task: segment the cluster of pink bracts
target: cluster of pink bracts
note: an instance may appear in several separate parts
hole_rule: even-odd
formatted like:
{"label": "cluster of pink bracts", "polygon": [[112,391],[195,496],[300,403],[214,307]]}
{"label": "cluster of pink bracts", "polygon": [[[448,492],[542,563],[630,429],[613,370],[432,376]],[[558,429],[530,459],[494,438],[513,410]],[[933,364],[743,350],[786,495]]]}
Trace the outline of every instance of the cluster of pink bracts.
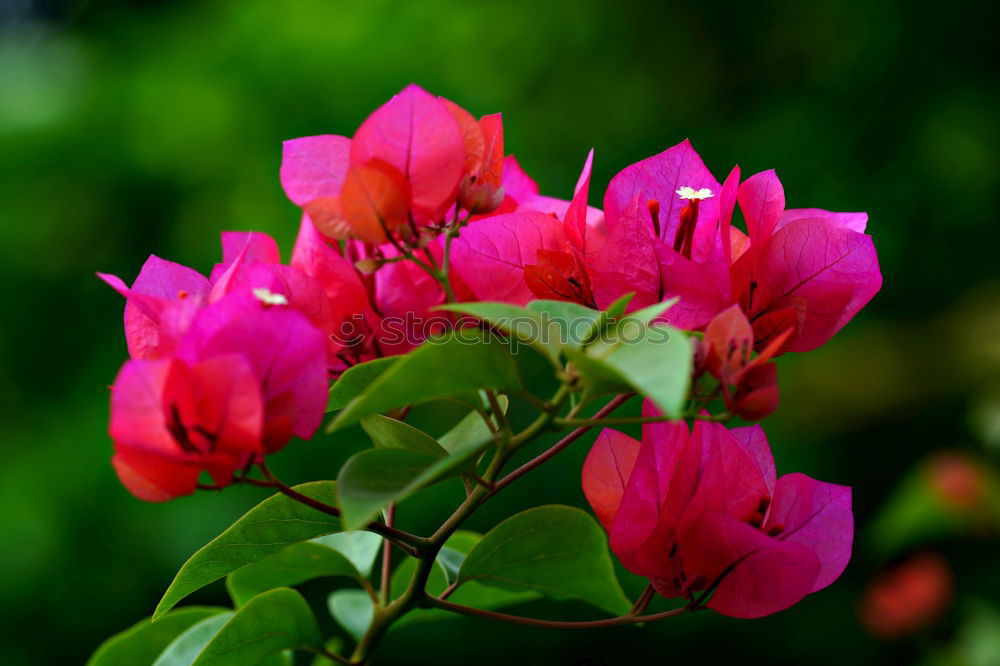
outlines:
{"label": "cluster of pink bracts", "polygon": [[[121,369],[112,391],[110,432],[115,444],[113,463],[124,485],[140,499],[159,501],[194,492],[202,471],[224,486],[241,470],[297,437],[311,438],[323,418],[330,379],[357,362],[405,352],[420,340],[389,339],[381,323],[389,317],[422,317],[449,297],[462,301],[503,301],[521,305],[533,299],[559,299],[602,309],[631,291],[633,309],[678,297],[662,320],[685,330],[704,332],[695,359],[696,374],[709,373],[720,381],[727,410],[752,421],[773,412],[778,400],[774,355],[818,348],[851,319],[881,287],[881,276],[864,213],[833,213],[817,209],[786,209],[781,184],[772,170],[741,181],[738,166],[720,185],[687,141],[624,169],[609,183],[602,210],[587,206],[592,152],[570,201],[546,197],[504,150],[500,115],[476,119],[455,104],[410,85],[367,118],[352,138],[328,135],[286,141],[280,175],[286,194],[304,213],[289,265],[282,264],[275,241],[262,233],[223,233],[223,260],[209,276],[151,255],[131,288],[114,276],[101,276],[127,299],[124,325],[131,359]],[[650,578],[661,595],[691,597],[723,578],[709,604],[720,612],[745,618],[774,612],[829,584],[841,573],[850,554],[852,527],[849,490],[793,474],[778,479],[763,430],[678,422],[646,425],[641,443],[609,429],[601,433],[583,471],[586,494],[627,569]],[[413,261],[400,261],[404,249],[437,269],[446,263],[448,289]],[[737,202],[746,224],[746,234],[731,224]],[[444,237],[457,233],[447,258]]]}

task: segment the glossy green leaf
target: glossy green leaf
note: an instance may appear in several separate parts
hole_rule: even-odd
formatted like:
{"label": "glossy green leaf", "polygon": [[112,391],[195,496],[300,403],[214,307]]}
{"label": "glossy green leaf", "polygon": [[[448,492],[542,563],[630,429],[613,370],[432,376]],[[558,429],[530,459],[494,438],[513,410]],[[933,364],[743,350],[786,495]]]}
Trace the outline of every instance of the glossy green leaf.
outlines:
{"label": "glossy green leaf", "polygon": [[331,614],[341,627],[357,641],[362,638],[370,625],[374,614],[374,606],[372,600],[366,592],[359,590],[347,589],[333,592],[328,598],[328,606]]}
{"label": "glossy green leaf", "polygon": [[541,320],[554,326],[553,330],[558,344],[563,348],[578,348],[590,339],[602,313],[579,304],[565,301],[547,300],[537,300],[527,303],[528,309],[539,314]]}
{"label": "glossy green leaf", "polygon": [[609,321],[613,321],[622,317],[635,294],[635,292],[628,292],[611,303],[604,311],[607,316]]}
{"label": "glossy green leaf", "polygon": [[447,546],[443,546],[438,553],[436,560],[445,576],[446,582],[450,584],[456,581],[458,577],[458,573],[464,561],[466,553],[455,550]]}
{"label": "glossy green leaf", "polygon": [[610,339],[596,342],[583,350],[567,350],[567,354],[578,368],[589,395],[613,392],[634,391],[648,398],[667,415],[678,417],[682,415],[688,396],[691,380],[693,351],[690,339],[680,331],[666,326],[645,327],[636,320],[625,318]]}
{"label": "glossy green leaf", "polygon": [[491,388],[503,391],[514,391],[520,389],[520,381],[514,358],[507,344],[479,329],[462,329],[429,341],[402,357],[378,377],[343,409],[329,426],[331,430],[343,428],[370,414],[381,413],[393,408],[464,394],[486,388]]}
{"label": "glossy green leaf", "polygon": [[677,297],[639,309],[622,317],[615,318],[619,322],[626,319],[632,319],[646,326],[653,324],[662,315],[668,310],[678,303],[680,299]]}
{"label": "glossy green leaf", "polygon": [[351,457],[342,468],[338,477],[338,497],[345,529],[360,528],[376,517],[381,509],[394,501],[398,501],[426,486],[449,477],[459,475],[470,458],[459,453],[440,459],[400,449],[374,449],[361,452]]}
{"label": "glossy green leaf", "polygon": [[312,541],[325,545],[336,550],[345,556],[362,576],[369,577],[376,557],[382,544],[382,539],[379,535],[366,531],[347,531],[318,537]]}
{"label": "glossy green leaf", "polygon": [[416,491],[443,480],[467,473],[479,457],[495,441],[487,429],[481,440],[472,438],[455,444],[455,448],[445,458],[437,458],[401,449],[373,449],[360,452],[351,457],[342,467],[338,476],[338,501],[345,529],[358,529],[376,517],[389,503],[402,500]]}
{"label": "glossy green leaf", "polygon": [[[266,499],[243,516],[219,536],[194,554],[182,567],[164,594],[153,616],[154,620],[159,618],[188,594],[239,569],[280,551],[292,544],[341,530],[339,519],[279,494]],[[330,481],[318,481],[296,486],[296,490],[312,498],[331,504],[335,501],[335,483]]]}
{"label": "glossy green leaf", "polygon": [[237,611],[208,644],[192,666],[241,666],[258,663],[283,651],[309,646],[319,649],[323,644],[323,639],[313,613],[301,595],[293,590],[286,588],[279,588],[258,595]]}
{"label": "glossy green leaf", "polygon": [[150,619],[146,619],[119,633],[106,640],[95,652],[87,663],[87,666],[126,666],[132,664],[152,664],[168,645],[188,629],[204,619],[226,612],[225,608],[192,606],[175,610],[165,614],[154,623]]}
{"label": "glossy green leaf", "polygon": [[400,357],[387,357],[376,359],[350,367],[344,372],[330,388],[326,412],[341,409],[363,392],[373,381],[387,370],[397,361]]}
{"label": "glossy green leaf", "polygon": [[[490,442],[493,438],[493,434],[480,412],[472,411],[450,430],[437,440],[441,447],[450,453],[458,452],[473,443]],[[506,413],[509,402],[507,396],[499,395],[497,400],[502,410]]]}
{"label": "glossy green leaf", "polygon": [[[427,593],[438,596],[456,579],[456,565],[459,570],[466,554],[482,539],[482,535],[471,531],[459,530],[448,539],[432,570],[427,583]],[[532,591],[511,591],[482,585],[474,581],[464,583],[448,597],[453,602],[472,607],[486,609],[496,609],[530,601],[537,599],[539,595]],[[399,627],[418,622],[455,618],[454,614],[436,609],[418,609],[408,613],[393,626]],[[397,595],[405,590],[415,571],[416,559],[406,558],[397,568],[392,577],[392,590]]]}
{"label": "glossy green leaf", "polygon": [[634,292],[629,292],[613,302],[604,310],[600,312],[585,342],[590,343],[602,334],[606,330],[608,326],[619,320],[624,314],[630,301],[634,296]]}
{"label": "glossy green leaf", "polygon": [[215,636],[234,614],[233,612],[226,612],[205,619],[192,626],[176,638],[159,656],[152,666],[191,666],[210,641]]}
{"label": "glossy green leaf", "polygon": [[501,302],[464,302],[438,306],[434,309],[451,311],[473,316],[481,320],[510,337],[537,350],[555,364],[560,365],[560,351],[561,347],[557,329],[549,330],[555,324],[550,320],[545,320],[532,310]]}
{"label": "glossy green leaf", "polygon": [[334,576],[347,577],[359,580],[363,577],[349,560],[341,553],[325,545],[313,542],[303,542],[292,545],[277,553],[229,574],[226,581],[227,588],[236,606],[241,606],[261,592],[280,587],[290,587],[318,577]]}
{"label": "glossy green leaf", "polygon": [[502,522],[487,534],[467,555],[459,575],[460,582],[471,581],[510,590],[532,590],[555,599],[579,599],[615,615],[629,611],[630,603],[625,596],[616,577],[603,530],[589,514],[577,508],[566,506],[550,505],[527,510]]}
{"label": "glossy green leaf", "polygon": [[376,414],[367,416],[361,419],[361,426],[372,440],[376,448],[406,450],[436,458],[446,457],[449,453],[431,436],[416,428],[400,421],[383,415]]}

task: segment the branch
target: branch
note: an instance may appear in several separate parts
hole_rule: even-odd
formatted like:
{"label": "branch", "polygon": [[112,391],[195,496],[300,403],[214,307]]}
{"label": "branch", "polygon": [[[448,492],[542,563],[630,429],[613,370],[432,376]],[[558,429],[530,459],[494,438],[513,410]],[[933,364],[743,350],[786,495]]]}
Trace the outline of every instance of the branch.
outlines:
{"label": "branch", "polygon": [[442,600],[446,600],[451,594],[455,592],[461,583],[456,580],[456,581],[447,586],[445,590],[439,595],[438,599]]}
{"label": "branch", "polygon": [[[300,493],[278,479],[261,463],[259,466],[267,478],[266,482],[243,477],[242,481],[256,486],[273,488],[292,499],[319,511],[335,517],[341,517],[341,512],[338,508]],[[379,522],[371,522],[364,528],[391,541],[407,553],[415,557],[419,557],[419,549],[423,547],[425,540],[415,535],[401,531]]]}
{"label": "branch", "polygon": [[562,426],[590,426],[588,427],[615,425],[646,424],[674,421],[684,418],[690,418],[695,420],[721,422],[727,421],[733,417],[729,412],[723,412],[715,415],[710,414],[686,413],[677,418],[666,416],[634,417],[606,418],[598,418],[597,414],[591,418],[555,418],[555,424]]}
{"label": "branch", "polygon": [[638,615],[644,611],[651,601],[655,593],[655,589],[650,582],[644,590],[633,606],[628,615]]}
{"label": "branch", "polygon": [[[549,460],[578,439],[595,425],[589,422],[585,425],[582,425],[568,434],[562,439],[540,455],[524,464],[497,481],[490,493],[490,497],[494,495],[530,471]],[[594,419],[600,419],[609,414],[627,401],[634,394],[621,394],[613,399],[594,415]]]}
{"label": "branch", "polygon": [[459,614],[532,627],[563,629],[593,629],[651,622],[686,614],[703,609],[696,606],[688,606],[655,614],[645,615],[630,614],[609,619],[588,621],[565,621],[545,620],[523,617],[465,606],[434,597],[428,597],[423,601],[426,605]]}
{"label": "branch", "polygon": [[[389,540],[385,540],[383,544],[381,575],[381,605],[386,606],[391,599],[391,572],[392,544]],[[389,504],[386,511],[386,526],[392,528],[394,523],[396,507],[395,502]]]}

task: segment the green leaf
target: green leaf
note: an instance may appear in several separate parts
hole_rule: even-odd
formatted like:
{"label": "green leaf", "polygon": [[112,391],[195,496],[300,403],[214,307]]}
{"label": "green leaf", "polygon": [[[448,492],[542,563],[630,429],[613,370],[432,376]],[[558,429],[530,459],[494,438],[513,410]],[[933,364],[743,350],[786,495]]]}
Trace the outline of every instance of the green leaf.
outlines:
{"label": "green leaf", "polygon": [[[239,569],[280,551],[292,544],[341,530],[338,519],[279,494],[266,499],[243,516],[219,536],[194,554],[182,567],[164,594],[153,616],[154,621],[162,616],[179,601],[194,591]],[[303,494],[326,503],[333,503],[335,496],[335,483],[330,481],[317,481],[294,487]]]}
{"label": "green leaf", "polygon": [[[436,564],[429,577],[427,585],[428,593],[438,597],[449,584],[455,580],[456,563],[459,569],[466,554],[482,539],[482,535],[471,531],[459,530],[448,539],[437,559]],[[473,580],[462,584],[449,598],[453,602],[468,606],[485,609],[497,609],[537,599],[539,595],[532,591],[520,591],[514,592],[482,585]],[[403,626],[418,622],[449,619],[456,617],[449,612],[436,609],[417,609],[408,613],[395,623],[394,627]],[[415,571],[416,559],[406,558],[397,568],[392,577],[392,590],[398,594],[405,590]]]}
{"label": "green leaf", "polygon": [[563,348],[579,348],[593,336],[595,327],[601,317],[602,313],[573,302],[550,300],[536,300],[528,303],[526,308],[539,314],[542,321],[554,326],[556,341]]}
{"label": "green leaf", "polygon": [[159,656],[152,666],[191,666],[206,646],[229,620],[235,614],[231,612],[226,612],[205,619],[192,626],[174,640]]}
{"label": "green leaf", "polygon": [[290,587],[318,577],[333,576],[349,577],[358,580],[362,579],[362,575],[344,555],[328,546],[313,542],[303,542],[294,544],[279,552],[229,574],[226,582],[228,591],[236,606],[241,606],[261,592],[280,587]]}
{"label": "green leaf", "polygon": [[241,666],[258,663],[267,658],[287,650],[309,646],[319,649],[323,644],[323,639],[315,618],[303,597],[292,589],[279,588],[259,595],[238,610],[207,645],[192,666]]}
{"label": "green leaf", "polygon": [[352,424],[369,414],[381,413],[393,408],[464,394],[486,388],[515,392],[521,387],[515,360],[506,344],[487,332],[476,329],[462,329],[426,342],[401,358],[378,377],[343,409],[330,425],[329,430],[337,430]]}
{"label": "green leaf", "polygon": [[435,310],[445,310],[470,315],[482,320],[512,338],[539,351],[557,366],[561,368],[560,355],[561,346],[557,330],[548,330],[554,323],[550,320],[543,320],[535,311],[501,302],[475,302],[471,303],[456,303],[437,306]]}
{"label": "green leaf", "polygon": [[457,580],[458,573],[465,558],[466,553],[455,550],[444,545],[437,555],[436,562],[440,567],[445,576],[446,581],[449,585]]}
{"label": "green leaf", "polygon": [[[463,449],[471,443],[490,442],[493,438],[493,434],[478,411],[471,411],[450,430],[436,440],[448,453],[453,453]],[[505,414],[509,403],[507,396],[499,395],[496,399]]]}
{"label": "green leaf", "polygon": [[328,598],[328,606],[331,614],[341,627],[357,641],[363,637],[371,623],[374,613],[374,606],[372,600],[366,592],[359,590],[347,589],[333,592]]}
{"label": "green leaf", "polygon": [[489,532],[467,555],[459,575],[460,582],[473,581],[510,590],[533,590],[555,599],[579,599],[615,615],[629,611],[630,603],[623,593],[616,577],[603,530],[589,514],[577,508],[567,506],[551,505],[527,510],[502,522]]}
{"label": "green leaf", "polygon": [[395,356],[376,359],[352,366],[345,371],[330,388],[326,412],[341,409],[360,394],[378,377],[391,367],[400,358]]}
{"label": "green leaf", "polygon": [[338,501],[345,530],[361,528],[375,518],[381,510],[394,501],[399,501],[423,488],[446,479],[467,473],[479,457],[495,441],[492,434],[485,427],[480,439],[471,438],[457,443],[446,457],[437,458],[403,449],[373,449],[360,452],[351,457],[342,467],[338,476]]}
{"label": "green leaf", "polygon": [[611,303],[604,311],[607,316],[609,321],[613,321],[618,319],[623,316],[628,306],[635,294],[635,292],[628,292]]}
{"label": "green leaf", "polygon": [[446,457],[448,453],[433,437],[414,427],[395,419],[376,414],[361,418],[361,426],[372,440],[376,448],[405,450],[437,458]]}
{"label": "green leaf", "polygon": [[374,519],[382,509],[392,502],[401,500],[420,489],[449,477],[460,475],[470,458],[466,455],[456,454],[440,459],[400,449],[374,449],[360,452],[349,459],[342,468],[338,477],[338,497],[345,529],[358,529]]}
{"label": "green leaf", "polygon": [[582,351],[567,350],[567,355],[578,368],[589,396],[612,392],[635,391],[650,399],[668,416],[677,417],[682,415],[690,387],[693,353],[690,339],[680,331],[666,326],[645,327],[638,320],[625,317],[608,340],[596,342]]}
{"label": "green leaf", "polygon": [[633,312],[624,317],[616,318],[620,323],[623,320],[630,319],[648,326],[657,320],[660,316],[679,302],[679,296],[674,298],[651,305]]}
{"label": "green leaf", "polygon": [[382,539],[379,535],[366,531],[346,531],[315,538],[313,541],[335,549],[346,557],[360,574],[366,577],[370,575],[376,557],[382,544]]}
{"label": "green leaf", "polygon": [[95,652],[87,663],[87,666],[125,666],[133,664],[152,664],[159,654],[175,639],[190,627],[207,618],[227,611],[223,608],[193,606],[172,611],[164,615],[154,623],[148,618],[117,634],[106,640]]}

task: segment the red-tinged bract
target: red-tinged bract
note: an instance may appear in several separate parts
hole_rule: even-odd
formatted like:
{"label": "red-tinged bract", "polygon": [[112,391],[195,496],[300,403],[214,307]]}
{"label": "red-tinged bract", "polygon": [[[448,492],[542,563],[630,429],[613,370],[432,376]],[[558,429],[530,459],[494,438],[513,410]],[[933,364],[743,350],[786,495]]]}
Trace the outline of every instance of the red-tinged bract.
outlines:
{"label": "red-tinged bract", "polygon": [[593,307],[594,301],[587,264],[589,259],[598,252],[604,240],[603,215],[587,206],[593,152],[590,151],[571,201],[566,201],[540,196],[536,185],[517,165],[513,158],[507,158],[504,174],[506,200],[493,215],[473,219],[454,242],[453,263],[456,272],[477,300],[496,300],[522,304],[534,299],[549,299],[570,301]]}
{"label": "red-tinged bract", "polygon": [[246,359],[237,353],[209,357],[191,364],[178,359],[128,361],[120,371],[112,389],[110,434],[114,442],[115,452],[112,462],[123,484],[138,498],[149,501],[162,501],[193,492],[202,473],[207,472],[217,485],[226,485],[234,473],[263,452],[261,437],[264,409],[259,383]]}
{"label": "red-tinged bract", "polygon": [[[688,330],[702,330],[716,314],[737,303],[752,324],[758,350],[787,329],[793,330],[782,351],[808,351],[823,344],[852,318],[879,290],[882,279],[871,237],[863,233],[868,216],[862,213],[833,213],[817,209],[785,209],[784,189],[773,171],[759,173],[740,184],[738,167],[719,185],[690,144],[686,141],[625,169],[612,180],[605,196],[605,220],[609,235],[599,255],[590,264],[591,282],[597,305],[603,308],[628,291],[637,292],[630,306],[639,307],[677,296],[680,302],[665,315],[670,323]],[[733,210],[738,202],[747,226],[747,234],[732,226]]]}
{"label": "red-tinged bract", "polygon": [[262,437],[264,451],[270,453],[282,448],[292,436],[307,439],[313,435],[320,424],[325,410],[327,389],[326,338],[302,313],[284,304],[263,302],[254,294],[235,292],[200,311],[192,325],[178,346],[177,357],[190,363],[219,354],[238,354],[244,357],[257,379],[264,404],[264,419]]}
{"label": "red-tinged bract", "polygon": [[499,114],[477,120],[455,103],[431,95],[417,85],[409,85],[366,119],[351,138],[332,135],[305,137],[284,142],[280,180],[289,199],[301,206],[320,232],[333,239],[353,238],[377,245],[387,243],[405,227],[408,233],[443,222],[458,202],[465,209],[483,212],[494,209],[502,202],[503,132]]}
{"label": "red-tinged bract", "polygon": [[[683,421],[644,425],[641,443],[615,430],[602,430],[583,467],[583,492],[610,537],[611,549],[631,572],[649,578],[660,595],[701,601],[708,593],[707,606],[725,615],[744,618],[761,617],[786,608],[835,581],[849,561],[854,530],[850,488],[819,482],[799,473],[776,478],[774,463],[764,433],[758,426],[730,430],[721,424],[697,421],[691,431]],[[644,413],[656,414],[648,402]]]}

